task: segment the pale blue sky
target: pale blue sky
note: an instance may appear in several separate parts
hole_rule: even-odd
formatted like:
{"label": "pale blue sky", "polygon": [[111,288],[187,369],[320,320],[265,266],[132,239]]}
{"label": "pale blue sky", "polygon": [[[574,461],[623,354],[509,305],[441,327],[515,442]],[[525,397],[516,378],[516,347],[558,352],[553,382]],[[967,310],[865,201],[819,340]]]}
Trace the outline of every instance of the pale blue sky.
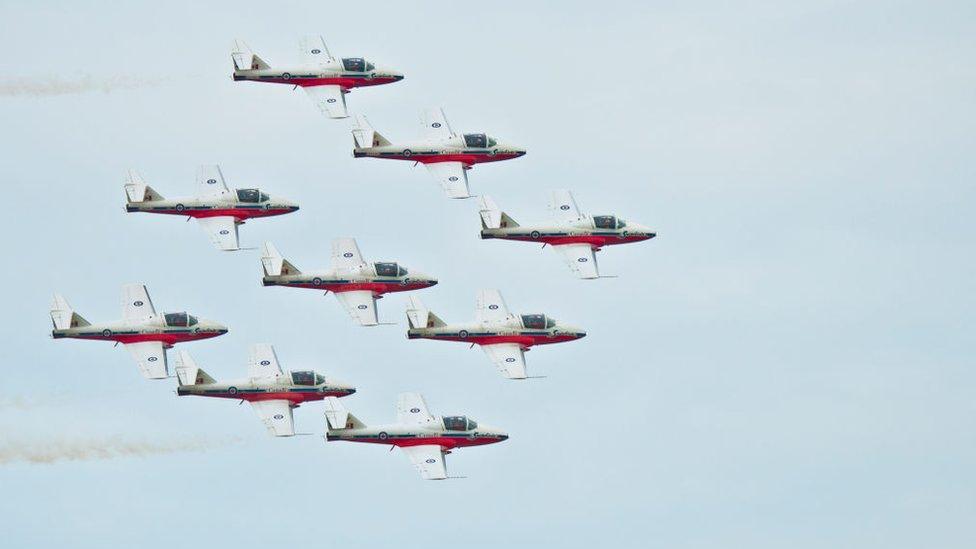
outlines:
{"label": "pale blue sky", "polygon": [[[679,547],[972,547],[976,506],[973,343],[976,262],[973,258],[976,8],[968,2],[559,3],[171,3],[2,3],[5,90],[24,79],[166,81],[157,85],[47,97],[0,96],[4,187],[4,381],[0,394],[0,433],[7,443],[44,444],[108,437],[169,443],[187,437],[239,441],[210,451],[38,465],[0,464],[0,523],[5,547],[70,547],[307,544],[346,547],[562,546]],[[48,339],[50,293],[60,290],[88,320],[117,319],[120,284],[145,281],[158,308],[182,308],[229,325],[228,336],[184,346],[217,378],[242,374],[250,342],[273,342],[286,368],[314,367],[360,388],[345,404],[366,422],[390,421],[398,391],[421,390],[436,413],[465,413],[510,432],[506,443],[453,453],[448,467],[466,480],[423,483],[404,457],[380,447],[323,443],[319,436],[272,440],[249,409],[230,402],[175,397],[172,383],[144,381],[126,352],[106,344]],[[476,348],[405,339],[402,295],[381,300],[380,315],[400,326],[356,328],[331,297],[261,286],[258,252],[217,253],[200,229],[177,219],[123,213],[124,170],[135,167],[163,195],[190,194],[197,164],[219,162],[232,186],[258,186],[301,202],[298,214],[248,223],[241,232],[245,245],[271,240],[299,267],[326,267],[331,238],[354,235],[368,258],[394,258],[442,280],[421,296],[445,320],[470,320],[477,288],[498,287],[518,312],[542,311],[588,329],[585,341],[533,350],[526,359],[541,381],[507,383]],[[529,149],[522,160],[478,167],[471,174],[472,192],[489,194],[516,219],[544,219],[548,189],[569,187],[589,212],[612,212],[659,229],[655,241],[602,252],[602,269],[621,278],[588,282],[573,279],[556,255],[528,245],[479,240],[475,203],[448,201],[422,167],[352,158],[348,122],[323,119],[299,90],[230,81],[229,43],[239,37],[272,63],[296,59],[298,36],[321,32],[335,55],[362,55],[406,73],[403,83],[352,93],[348,103],[391,139],[417,137],[419,109],[441,104],[457,129],[486,131]],[[295,411],[299,430],[321,434],[325,423],[318,403]]]}

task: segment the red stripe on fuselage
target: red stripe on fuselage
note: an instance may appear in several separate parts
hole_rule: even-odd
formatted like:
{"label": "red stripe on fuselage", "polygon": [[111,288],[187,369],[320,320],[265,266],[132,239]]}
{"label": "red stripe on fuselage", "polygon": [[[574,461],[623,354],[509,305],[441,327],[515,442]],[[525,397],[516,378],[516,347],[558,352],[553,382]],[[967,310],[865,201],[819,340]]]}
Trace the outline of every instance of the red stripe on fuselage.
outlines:
{"label": "red stripe on fuselage", "polygon": [[528,242],[543,242],[550,245],[559,245],[584,243],[596,248],[613,245],[624,244],[642,241],[649,239],[651,237],[629,235],[624,237],[612,236],[579,235],[575,236],[542,236],[536,238],[526,235],[524,236],[496,236],[496,238]]}
{"label": "red stripe on fuselage", "polygon": [[360,78],[330,77],[302,78],[292,77],[288,79],[280,78],[258,79],[249,79],[249,81],[285,84],[302,87],[312,87],[326,85],[334,85],[346,89],[374,86],[396,82],[397,78],[387,77],[375,77],[371,79]]}
{"label": "red stripe on fuselage", "polygon": [[378,295],[388,293],[417,290],[429,287],[427,283],[411,283],[405,284],[381,282],[369,282],[342,284],[332,284],[324,281],[319,285],[315,285],[311,283],[293,284],[276,284],[279,286],[318,290],[325,290],[337,293],[352,291],[370,291]]}
{"label": "red stripe on fuselage", "polygon": [[351,439],[342,439],[351,442],[373,443],[403,447],[407,447],[425,445],[436,445],[450,449],[461,447],[475,446],[489,444],[502,441],[501,439],[492,437],[479,437],[472,439],[467,439],[447,437],[415,437],[400,439],[396,439],[392,438],[384,440],[376,438],[355,440]]}
{"label": "red stripe on fuselage", "polygon": [[79,336],[64,336],[70,338],[105,341],[114,341],[125,344],[152,341],[159,341],[167,345],[171,345],[182,342],[192,341],[206,339],[216,337],[222,334],[215,332],[201,332],[199,333],[159,334],[111,335],[105,336],[100,334]]}
{"label": "red stripe on fuselage", "polygon": [[248,209],[232,208],[220,209],[194,210],[188,209],[181,211],[174,208],[162,210],[140,210],[146,213],[177,215],[195,218],[226,217],[233,217],[240,220],[274,216],[290,213],[294,210],[284,208],[272,209]]}

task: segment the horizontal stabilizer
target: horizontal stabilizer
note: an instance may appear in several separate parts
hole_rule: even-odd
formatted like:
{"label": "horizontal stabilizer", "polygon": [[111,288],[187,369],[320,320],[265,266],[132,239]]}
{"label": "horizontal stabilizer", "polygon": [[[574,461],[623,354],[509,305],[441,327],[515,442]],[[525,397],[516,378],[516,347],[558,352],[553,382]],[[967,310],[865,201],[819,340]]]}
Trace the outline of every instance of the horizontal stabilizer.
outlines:
{"label": "horizontal stabilizer", "polygon": [[428,309],[418,297],[414,296],[408,296],[408,304],[406,312],[409,324],[411,328],[420,328],[444,326],[447,324]]}
{"label": "horizontal stabilizer", "polygon": [[163,196],[147,185],[144,180],[137,172],[130,170],[128,174],[127,181],[125,185],[125,190],[128,202],[132,203],[163,200]]}
{"label": "horizontal stabilizer", "polygon": [[264,69],[269,69],[271,66],[251,51],[247,44],[241,41],[235,41],[234,49],[232,52],[232,57],[235,69],[240,71]]}
{"label": "horizontal stabilizer", "polygon": [[326,410],[325,414],[326,416],[329,430],[337,430],[364,428],[367,426],[353,415],[348,412],[336,397],[328,397],[323,400]]}
{"label": "horizontal stabilizer", "polygon": [[181,350],[178,354],[175,366],[178,381],[180,385],[196,385],[213,384],[217,382],[204,371],[198,367],[188,352]]}
{"label": "horizontal stabilizer", "polygon": [[356,125],[352,131],[355,142],[356,148],[370,148],[370,147],[391,145],[391,142],[377,132],[376,132],[364,115],[356,115]]}
{"label": "horizontal stabilizer", "polygon": [[300,271],[280,254],[275,246],[270,242],[266,242],[263,247],[262,263],[266,276],[275,276],[300,274]]}
{"label": "horizontal stabilizer", "polygon": [[52,303],[50,313],[55,329],[66,329],[87,326],[91,324],[72,310],[69,304],[64,297],[59,294],[55,294]]}

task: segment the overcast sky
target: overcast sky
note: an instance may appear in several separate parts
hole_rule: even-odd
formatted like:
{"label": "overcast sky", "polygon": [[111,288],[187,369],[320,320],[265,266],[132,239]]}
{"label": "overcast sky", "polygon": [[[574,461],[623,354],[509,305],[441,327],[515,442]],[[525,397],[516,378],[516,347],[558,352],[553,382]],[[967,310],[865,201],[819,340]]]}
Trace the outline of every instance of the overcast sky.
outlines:
{"label": "overcast sky", "polygon": [[[974,484],[974,191],[976,8],[971,2],[585,2],[400,3],[4,2],[0,110],[4,201],[4,377],[0,397],[0,461],[0,526],[6,547],[70,547],[307,544],[342,547],[557,546],[561,547],[973,547]],[[378,446],[323,442],[323,406],[314,402],[294,411],[298,430],[316,435],[271,439],[251,410],[234,402],[175,396],[173,381],[146,381],[125,351],[105,343],[50,339],[49,296],[58,290],[90,321],[119,319],[119,287],[128,282],[145,282],[158,309],[188,311],[229,325],[228,336],[181,346],[218,379],[244,375],[249,343],[272,342],[285,369],[313,368],[359,387],[344,405],[367,423],[391,421],[398,392],[420,390],[436,414],[462,413],[510,432],[508,442],[451,453],[448,470],[466,480],[422,482],[405,456]],[[546,380],[504,381],[480,351],[463,345],[405,339],[404,296],[392,294],[379,301],[380,318],[398,326],[355,327],[331,295],[261,286],[259,252],[217,253],[199,228],[178,218],[124,213],[123,174],[133,167],[163,196],[193,194],[196,167],[219,162],[231,187],[258,187],[300,202],[297,214],[249,222],[240,229],[245,246],[270,240],[299,268],[325,268],[333,237],[355,236],[368,259],[392,259],[440,278],[419,296],[445,321],[470,321],[478,288],[500,288],[514,312],[544,312],[588,330],[587,339],[528,352],[529,371]],[[347,102],[393,141],[421,136],[419,111],[442,105],[456,130],[482,130],[528,149],[526,157],[470,171],[471,192],[490,194],[515,220],[544,220],[549,189],[570,188],[587,213],[611,212],[658,229],[658,239],[600,252],[601,269],[617,279],[577,281],[555,253],[529,244],[481,240],[475,201],[450,201],[421,166],[352,157],[349,121],[325,119],[299,90],[231,80],[230,44],[240,37],[272,65],[298,59],[297,40],[305,33],[322,33],[334,55],[365,57],[407,75],[401,83],[353,92]],[[37,465],[22,456],[62,452],[80,459]],[[87,454],[85,448],[121,448],[113,460]]]}

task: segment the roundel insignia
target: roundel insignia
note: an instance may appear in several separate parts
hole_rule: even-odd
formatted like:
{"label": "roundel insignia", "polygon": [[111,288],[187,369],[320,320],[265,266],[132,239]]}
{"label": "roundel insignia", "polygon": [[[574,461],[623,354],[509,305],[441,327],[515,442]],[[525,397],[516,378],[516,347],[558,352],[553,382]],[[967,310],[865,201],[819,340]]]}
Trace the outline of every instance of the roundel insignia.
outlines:
{"label": "roundel insignia", "polygon": [[412,413],[419,413],[420,411],[420,409],[415,407],[416,408],[411,408],[410,411]]}
{"label": "roundel insignia", "polygon": [[431,464],[436,462],[436,460],[432,458],[428,458],[430,459],[425,460],[426,463]]}
{"label": "roundel insignia", "polygon": [[361,310],[364,310],[368,308],[368,306],[364,304],[361,304],[360,306],[359,304],[357,308]]}
{"label": "roundel insignia", "polygon": [[140,300],[136,300],[138,301],[133,302],[133,306],[140,307],[144,305],[144,302]]}
{"label": "roundel insignia", "polygon": [[492,304],[488,306],[489,309],[494,310],[498,309],[500,307],[496,304]]}
{"label": "roundel insignia", "polygon": [[348,258],[349,258],[353,257],[353,253],[349,252],[347,252],[343,254],[343,257]]}
{"label": "roundel insignia", "polygon": [[453,182],[458,180],[458,177],[456,176],[450,176],[448,179]]}
{"label": "roundel insignia", "polygon": [[112,335],[112,331],[110,329],[106,329],[102,331],[102,335],[105,337],[108,337]]}
{"label": "roundel insignia", "polygon": [[505,359],[506,362],[511,363],[516,361],[516,359],[511,357],[509,357]]}
{"label": "roundel insignia", "polygon": [[225,229],[218,232],[220,233],[218,234],[225,235],[229,234],[229,231]]}
{"label": "roundel insignia", "polygon": [[328,101],[326,102],[331,103],[335,103],[336,101],[336,99],[334,98],[330,98],[326,100]]}
{"label": "roundel insignia", "polygon": [[565,211],[570,209],[570,206],[566,205],[562,205],[561,204],[560,209]]}
{"label": "roundel insignia", "polygon": [[285,417],[281,414],[277,414],[273,416],[274,419],[279,420],[283,419]]}
{"label": "roundel insignia", "polygon": [[261,362],[260,360],[260,365],[265,366],[266,366],[270,365],[270,361],[266,360],[262,360]]}
{"label": "roundel insignia", "polygon": [[216,179],[212,179],[212,178],[207,180],[207,184],[216,184]]}
{"label": "roundel insignia", "polygon": [[311,52],[313,54],[320,54],[321,52],[321,50],[319,49],[312,49]]}
{"label": "roundel insignia", "polygon": [[154,362],[158,360],[158,357],[152,356],[150,357],[148,357],[147,360],[149,362]]}
{"label": "roundel insignia", "polygon": [[441,127],[441,123],[437,122],[435,122],[430,125],[434,128],[438,128]]}
{"label": "roundel insignia", "polygon": [[585,257],[581,257],[577,259],[578,262],[583,263],[587,262],[588,260],[589,259]]}

